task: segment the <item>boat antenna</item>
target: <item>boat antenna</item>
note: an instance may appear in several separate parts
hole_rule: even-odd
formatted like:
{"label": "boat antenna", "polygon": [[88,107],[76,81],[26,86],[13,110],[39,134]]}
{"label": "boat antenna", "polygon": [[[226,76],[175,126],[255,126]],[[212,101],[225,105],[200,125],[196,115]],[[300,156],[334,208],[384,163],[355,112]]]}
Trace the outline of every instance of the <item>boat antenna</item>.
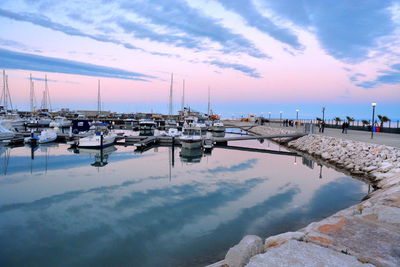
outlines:
{"label": "boat antenna", "polygon": [[97,106],[98,111],[98,115],[102,114],[101,113],[101,102],[100,87],[100,80],[98,80],[98,108]]}
{"label": "boat antenna", "polygon": [[181,108],[182,112],[182,116],[184,116],[184,103],[185,89],[185,80],[183,80],[183,86],[182,99]]}
{"label": "boat antenna", "polygon": [[209,119],[210,117],[210,87],[208,87],[208,108],[207,115]]}
{"label": "boat antenna", "polygon": [[173,109],[172,105],[173,89],[173,73],[171,73],[171,82],[170,87],[169,102],[169,116],[171,120]]}

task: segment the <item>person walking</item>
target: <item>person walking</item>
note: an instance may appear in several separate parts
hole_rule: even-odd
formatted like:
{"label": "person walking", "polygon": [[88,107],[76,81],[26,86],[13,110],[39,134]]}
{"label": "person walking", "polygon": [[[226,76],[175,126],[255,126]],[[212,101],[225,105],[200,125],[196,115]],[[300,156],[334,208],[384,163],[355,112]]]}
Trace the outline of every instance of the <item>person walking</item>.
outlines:
{"label": "person walking", "polygon": [[342,135],[344,133],[346,126],[346,122],[343,122],[342,127]]}
{"label": "person walking", "polygon": [[345,126],[344,133],[347,134],[347,131],[349,127],[349,123],[347,122],[346,121]]}
{"label": "person walking", "polygon": [[324,133],[325,123],[325,121],[322,121],[321,124],[321,132]]}

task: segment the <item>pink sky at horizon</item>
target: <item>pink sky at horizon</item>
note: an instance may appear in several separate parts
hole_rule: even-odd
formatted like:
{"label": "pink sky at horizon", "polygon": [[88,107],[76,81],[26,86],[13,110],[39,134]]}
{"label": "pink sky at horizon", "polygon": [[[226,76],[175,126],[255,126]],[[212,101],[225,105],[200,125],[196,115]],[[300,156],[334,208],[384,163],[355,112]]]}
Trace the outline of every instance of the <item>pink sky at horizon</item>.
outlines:
{"label": "pink sky at horizon", "polygon": [[[392,72],[392,65],[400,63],[400,49],[395,47],[396,41],[382,45],[384,41],[395,39],[400,31],[399,18],[392,16],[392,23],[397,26],[390,34],[374,37],[375,46],[367,45],[369,52],[365,56],[343,59],[337,54],[346,52],[336,40],[326,43],[327,36],[320,35],[325,22],[305,27],[280,13],[271,6],[267,8],[256,1],[258,9],[266,19],[270,19],[284,33],[282,29],[286,29],[296,38],[303,48],[298,48],[290,43],[283,43],[284,37],[265,34],[261,25],[250,26],[251,21],[246,22],[246,14],[239,13],[222,0],[208,1],[203,7],[194,1],[172,1],[171,8],[183,6],[188,10],[202,14],[191,16],[200,22],[217,20],[215,24],[204,30],[209,37],[199,36],[192,39],[202,44],[200,49],[162,40],[174,38],[193,37],[192,24],[186,27],[170,23],[167,18],[164,26],[153,20],[144,21],[126,10],[116,8],[115,16],[123,21],[136,19],[153,30],[155,37],[162,41],[149,40],[154,37],[139,38],[139,29],[132,35],[117,26],[120,21],[109,22],[106,18],[100,21],[92,12],[108,17],[107,10],[104,6],[87,13],[87,21],[72,18],[68,13],[73,8],[60,3],[53,3],[54,9],[40,10],[39,2],[30,10],[23,0],[3,2],[0,6],[0,21],[2,33],[0,48],[52,58],[64,59],[120,69],[152,76],[148,82],[113,78],[95,77],[82,75],[14,69],[5,67],[13,102],[20,109],[29,109],[29,74],[36,78],[43,78],[47,73],[53,108],[71,107],[83,109],[97,109],[97,79],[101,80],[102,101],[105,109],[129,112],[130,104],[162,111],[167,111],[170,80],[170,73],[174,72],[174,96],[175,110],[180,107],[182,92],[182,80],[185,79],[186,88],[185,101],[186,105],[207,106],[207,88],[211,87],[211,97],[216,109],[221,105],[227,114],[241,111],[252,112],[251,105],[258,111],[263,103],[275,106],[280,103],[284,106],[301,103],[311,109],[319,110],[323,102],[351,107],[351,103],[368,105],[372,102],[381,103],[388,107],[387,111],[393,117],[400,117],[395,104],[400,102],[400,82],[387,81],[385,75]],[[241,47],[244,37],[257,49],[272,58],[253,56],[250,47]],[[35,80],[36,102],[40,106],[44,82]],[[239,40],[233,44],[218,39],[221,34],[233,35]],[[110,27],[107,42],[97,37],[106,27]],[[133,51],[117,43],[126,42],[141,49]],[[35,14],[40,11],[46,18],[46,24]],[[391,8],[395,11],[399,4],[394,0]],[[151,52],[167,53],[171,56],[155,55]],[[356,12],[374,12],[353,8]],[[152,5],[157,3],[147,3],[139,1],[141,5]],[[231,49],[234,51],[222,53],[221,49]],[[212,27],[219,31],[216,35],[211,31]],[[377,81],[372,87],[366,84]],[[164,31],[170,35],[160,36]]]}

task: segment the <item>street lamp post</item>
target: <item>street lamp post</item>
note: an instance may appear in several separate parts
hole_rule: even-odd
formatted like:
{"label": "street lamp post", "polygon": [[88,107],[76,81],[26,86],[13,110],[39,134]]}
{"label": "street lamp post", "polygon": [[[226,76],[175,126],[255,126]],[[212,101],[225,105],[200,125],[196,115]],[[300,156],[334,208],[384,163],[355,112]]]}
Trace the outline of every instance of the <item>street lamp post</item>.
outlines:
{"label": "street lamp post", "polygon": [[282,116],[282,113],[284,112],[280,111],[280,120],[283,126]]}
{"label": "street lamp post", "polygon": [[296,109],[296,129],[298,126],[298,115],[299,109]]}
{"label": "street lamp post", "polygon": [[271,112],[269,112],[269,124],[271,124]]}
{"label": "street lamp post", "polygon": [[324,120],[325,106],[324,108],[323,106],[322,110],[323,116],[322,117],[322,121],[324,121]]}
{"label": "street lamp post", "polygon": [[371,131],[371,139],[373,139],[374,123],[374,116],[376,104],[375,101],[373,104],[372,102],[373,111],[372,116]]}

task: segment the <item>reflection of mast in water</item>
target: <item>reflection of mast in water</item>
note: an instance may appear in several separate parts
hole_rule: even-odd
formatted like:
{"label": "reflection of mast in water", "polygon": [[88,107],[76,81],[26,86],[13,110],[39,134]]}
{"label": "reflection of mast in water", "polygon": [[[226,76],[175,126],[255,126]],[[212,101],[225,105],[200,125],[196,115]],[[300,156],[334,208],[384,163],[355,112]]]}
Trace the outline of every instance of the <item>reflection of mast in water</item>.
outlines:
{"label": "reflection of mast in water", "polygon": [[320,166],[320,171],[319,178],[322,179],[322,163]]}
{"label": "reflection of mast in water", "polygon": [[172,169],[174,166],[174,146],[173,146],[169,148],[169,181],[171,181],[172,175]]}
{"label": "reflection of mast in water", "polygon": [[4,176],[8,175],[7,174],[8,166],[10,155],[10,153],[11,149],[6,148],[5,152],[4,153],[4,162],[3,166],[4,170]]}

